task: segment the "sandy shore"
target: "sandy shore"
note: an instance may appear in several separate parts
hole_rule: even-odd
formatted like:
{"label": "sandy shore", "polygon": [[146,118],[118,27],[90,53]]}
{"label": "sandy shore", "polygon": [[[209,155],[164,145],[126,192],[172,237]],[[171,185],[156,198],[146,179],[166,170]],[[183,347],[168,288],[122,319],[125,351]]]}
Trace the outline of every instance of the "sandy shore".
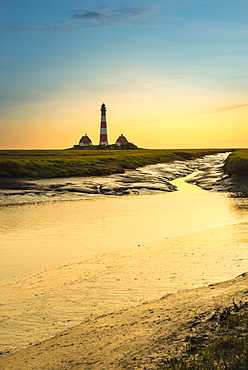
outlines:
{"label": "sandy shore", "polygon": [[[217,308],[231,306],[233,297],[236,301],[248,299],[247,274],[225,282],[248,269],[247,243],[248,239],[248,230],[247,223],[240,223],[195,234],[171,239],[158,243],[154,243],[103,255],[87,260],[56,267],[2,281],[0,285],[1,349],[4,355],[0,359],[1,369],[113,369],[155,369],[157,365],[167,358],[185,351],[190,337],[197,336],[205,339],[214,335],[215,322],[209,320]],[[215,285],[208,285],[223,281]]]}
{"label": "sandy shore", "polygon": [[211,339],[215,334],[216,323],[212,319],[214,313],[217,308],[223,308],[231,305],[232,299],[245,301],[248,297],[248,274],[243,274],[235,279],[206,287],[183,291],[166,296],[159,300],[152,301],[127,310],[123,310],[83,322],[83,323],[37,345],[0,359],[1,370],[13,369],[17,370],[30,369],[62,370],[71,369],[114,370],[123,369],[155,369],[168,358],[185,353],[190,338],[201,340]]}

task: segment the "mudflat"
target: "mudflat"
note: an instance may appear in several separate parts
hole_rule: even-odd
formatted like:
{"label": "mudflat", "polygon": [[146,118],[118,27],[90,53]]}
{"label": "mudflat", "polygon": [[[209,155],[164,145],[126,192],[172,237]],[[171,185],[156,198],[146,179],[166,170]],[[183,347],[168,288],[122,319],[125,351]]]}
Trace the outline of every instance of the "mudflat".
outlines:
{"label": "mudflat", "polygon": [[[153,243],[103,255],[87,260],[47,269],[30,274],[4,280],[0,283],[1,297],[1,342],[5,342],[0,359],[0,368],[4,370],[11,369],[92,369],[154,369],[168,359],[185,353],[192,338],[204,342],[216,336],[217,321],[213,319],[215,311],[232,305],[233,301],[248,301],[247,274],[240,275],[247,267],[247,248],[248,232],[247,223],[244,222],[186,236],[169,239],[158,243]],[[245,252],[237,258],[237,249]]]}
{"label": "mudflat", "polygon": [[[233,180],[224,174],[223,169],[223,165],[228,153],[220,153],[216,154],[184,161],[176,160],[174,162],[153,164],[131,170],[126,170],[125,173],[94,177],[75,177],[53,178],[42,179],[22,178],[12,178],[0,177],[0,200],[2,205],[30,203],[55,200],[78,199],[100,196],[116,196],[144,194],[152,194],[160,192],[172,192],[178,189],[170,182],[180,177],[184,177],[196,171],[201,171],[196,180],[192,179],[191,182],[209,190],[211,189],[226,192],[231,191],[236,192],[240,192],[240,185],[234,184]],[[246,182],[243,185],[243,192],[246,188]]]}
{"label": "mudflat", "polygon": [[96,370],[155,369],[169,358],[184,354],[187,350],[187,345],[191,339],[202,341],[213,338],[216,334],[215,329],[217,323],[213,319],[215,310],[230,306],[232,299],[245,301],[248,297],[248,274],[245,273],[234,279],[205,287],[182,291],[168,295],[158,300],[152,301],[126,310],[122,310],[99,317],[95,319],[90,319],[75,327],[65,331],[51,339],[0,359],[0,366],[2,370],[14,369],[19,370],[43,369],[50,370],[83,369]]}

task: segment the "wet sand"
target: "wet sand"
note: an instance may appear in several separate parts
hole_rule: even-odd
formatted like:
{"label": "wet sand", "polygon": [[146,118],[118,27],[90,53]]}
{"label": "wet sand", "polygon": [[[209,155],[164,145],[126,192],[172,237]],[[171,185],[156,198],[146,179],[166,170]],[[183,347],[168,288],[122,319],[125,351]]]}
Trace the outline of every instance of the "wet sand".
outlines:
{"label": "wet sand", "polygon": [[[0,282],[0,313],[1,329],[0,368],[4,370],[43,369],[50,370],[85,369],[89,370],[154,369],[168,359],[186,352],[189,341],[193,338],[205,341],[215,336],[216,323],[212,318],[215,310],[230,306],[233,300],[248,301],[248,275],[242,273],[248,270],[247,242],[248,238],[248,223],[244,222],[206,231],[109,253],[84,260],[41,270],[34,273],[19,276]],[[174,178],[183,176],[194,171],[195,165],[191,161],[190,168],[182,167],[173,174],[163,165],[149,166],[140,173],[136,171],[130,172],[127,177],[105,179],[103,184],[83,183],[76,178],[74,183],[64,183],[57,179],[47,185],[45,179],[29,184],[21,184],[4,185],[2,195],[8,204],[20,203],[29,203],[31,198],[35,201],[51,200],[51,197],[67,197],[68,193],[92,196],[103,195],[121,195],[129,192],[171,191],[176,190],[168,183]],[[233,182],[223,174],[219,157],[213,170],[213,164],[198,163],[196,167],[201,170],[206,170],[205,165],[209,166],[209,171],[199,175],[193,182],[206,189],[214,189],[218,191],[236,191],[228,186]],[[167,173],[165,181],[160,177],[162,173]],[[147,182],[142,184],[145,170]],[[154,172],[157,176],[154,184]]]}
{"label": "wet sand", "polygon": [[[1,351],[7,355],[0,358],[0,369],[7,369],[144,369],[148,364],[150,369],[165,358],[185,351],[187,343],[186,337],[194,334],[196,328],[201,328],[199,333],[206,331],[205,336],[210,337],[215,331],[208,321],[214,310],[231,304],[233,298],[247,300],[247,276],[240,277],[232,281],[219,284],[213,287],[208,285],[230,279],[248,270],[248,262],[247,249],[248,233],[247,223],[240,223],[203,232],[128,249],[95,257],[87,260],[43,270],[36,273],[5,280],[0,283],[1,338]],[[7,353],[21,348],[26,348],[15,354]],[[237,255],[236,248],[244,252]],[[42,344],[36,344],[46,339]]]}
{"label": "wet sand", "polygon": [[0,358],[0,365],[2,370],[26,370],[61,370],[76,369],[103,370],[146,369],[155,370],[169,359],[185,354],[191,340],[197,341],[201,343],[213,339],[216,335],[217,322],[213,319],[216,309],[221,309],[231,306],[232,299],[247,301],[248,295],[247,287],[248,279],[248,274],[243,274],[235,279],[215,285],[190,290],[186,290],[166,296],[160,299],[131,308],[127,310],[123,310],[86,321],[75,327],[65,331],[51,339],[8,356]]}

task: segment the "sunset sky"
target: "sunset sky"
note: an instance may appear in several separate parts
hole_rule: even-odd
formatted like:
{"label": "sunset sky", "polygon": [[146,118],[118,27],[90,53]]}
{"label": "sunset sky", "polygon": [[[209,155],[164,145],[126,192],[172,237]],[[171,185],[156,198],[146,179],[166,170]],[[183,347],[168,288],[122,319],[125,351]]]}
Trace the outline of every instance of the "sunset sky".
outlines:
{"label": "sunset sky", "polygon": [[123,1],[95,0],[0,0],[1,35],[0,80],[0,121],[1,125],[0,148],[68,148],[78,143],[82,135],[87,134],[96,145],[99,141],[100,109],[102,103],[106,104],[109,143],[113,143],[122,132],[131,141],[140,147],[151,148],[248,147],[248,0],[164,0],[160,1],[128,0]]}

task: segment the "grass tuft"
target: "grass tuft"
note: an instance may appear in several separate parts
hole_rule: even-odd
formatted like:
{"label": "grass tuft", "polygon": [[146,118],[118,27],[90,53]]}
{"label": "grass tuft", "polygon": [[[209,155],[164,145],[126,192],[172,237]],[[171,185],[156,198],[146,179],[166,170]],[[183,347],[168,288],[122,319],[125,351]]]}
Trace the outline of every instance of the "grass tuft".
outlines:
{"label": "grass tuft", "polygon": [[248,176],[248,149],[238,149],[240,150],[236,150],[231,153],[226,160],[223,168],[225,173],[226,173],[230,176]]}
{"label": "grass tuft", "polygon": [[217,310],[214,316],[218,322],[218,326],[216,330],[216,338],[202,350],[200,349],[194,348],[194,354],[190,355],[186,358],[176,359],[169,360],[166,366],[161,368],[165,370],[248,370],[248,302],[236,304],[233,300],[233,305],[220,312]]}

